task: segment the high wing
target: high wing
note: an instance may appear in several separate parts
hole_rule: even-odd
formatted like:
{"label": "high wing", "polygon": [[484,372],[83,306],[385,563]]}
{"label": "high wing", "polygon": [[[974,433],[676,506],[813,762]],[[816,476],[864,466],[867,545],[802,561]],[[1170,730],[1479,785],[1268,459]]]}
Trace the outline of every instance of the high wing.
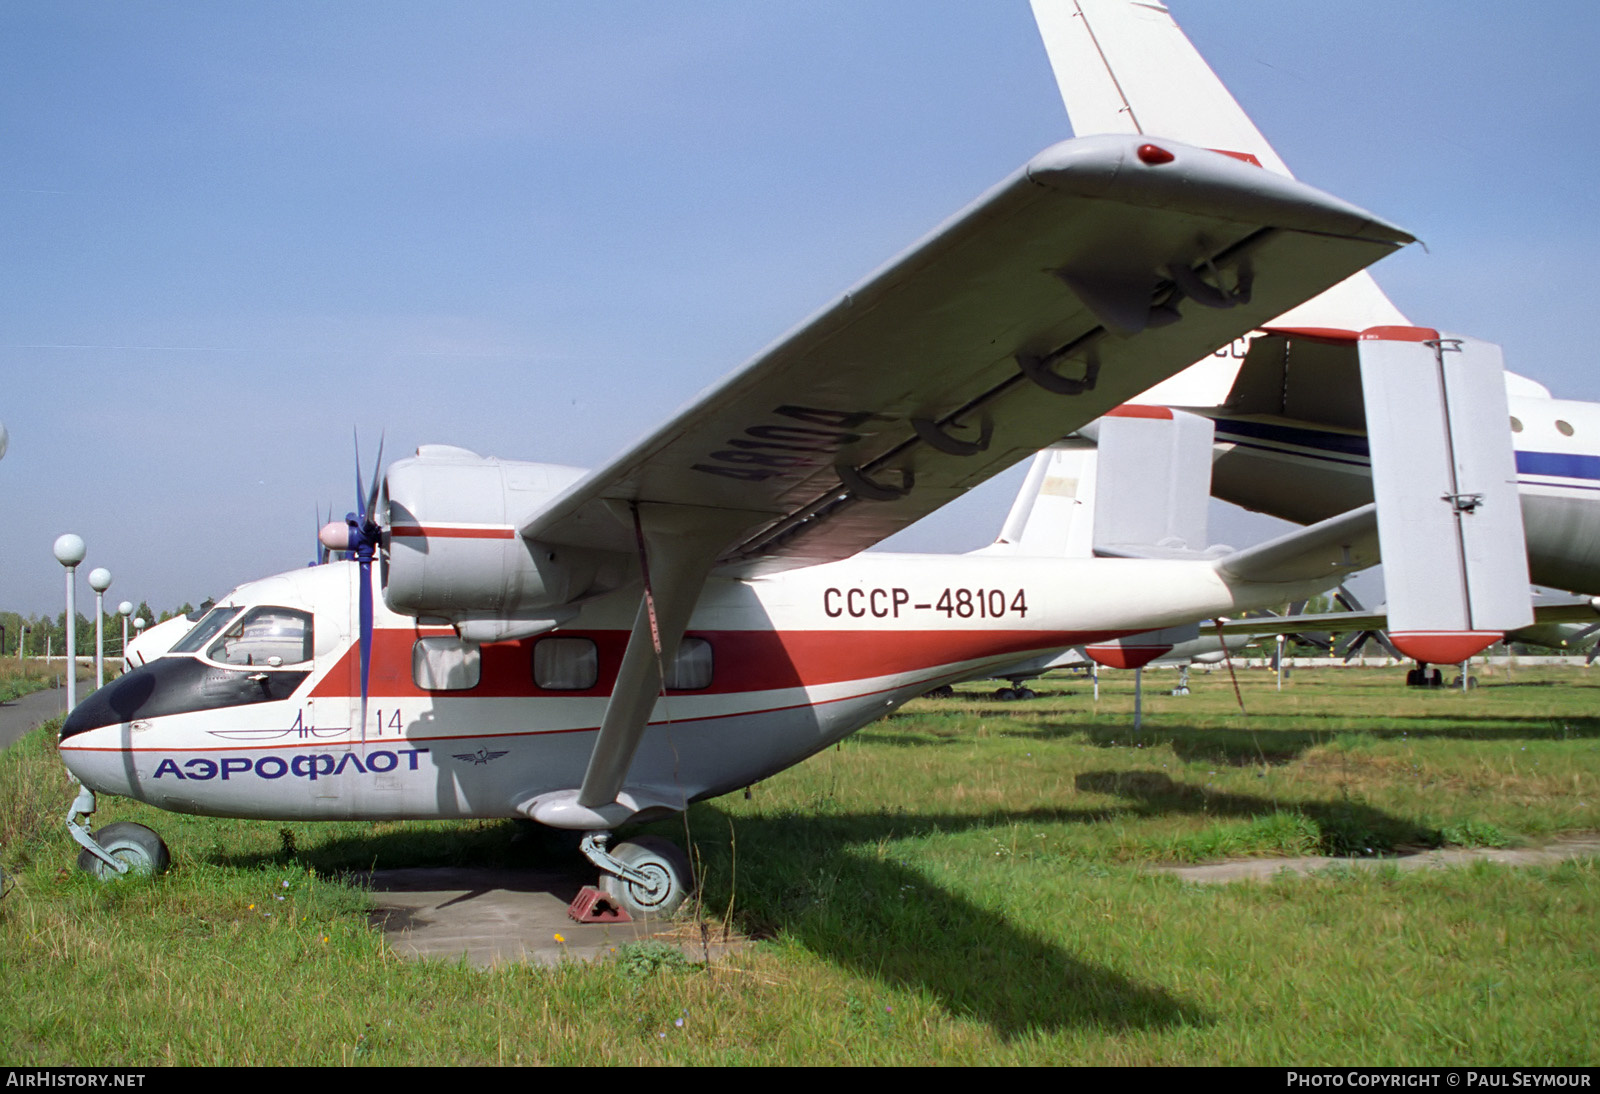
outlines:
{"label": "high wing", "polygon": [[1054,145],[698,399],[652,434],[524,519],[518,530],[527,540],[635,555],[653,526],[658,536],[696,535],[695,555],[766,568],[841,559],[870,546],[1215,349],[1411,240],[1412,236],[1341,200],[1224,155],[1166,142],[1108,135]]}

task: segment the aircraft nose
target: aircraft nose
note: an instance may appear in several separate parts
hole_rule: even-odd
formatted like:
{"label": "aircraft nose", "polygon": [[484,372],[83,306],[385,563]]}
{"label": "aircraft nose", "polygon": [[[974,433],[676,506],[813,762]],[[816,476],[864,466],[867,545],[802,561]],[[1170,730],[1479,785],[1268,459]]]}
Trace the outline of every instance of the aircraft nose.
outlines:
{"label": "aircraft nose", "polygon": [[147,670],[152,666],[142,666],[95,690],[74,708],[63,722],[60,740],[97,728],[129,721],[136,717],[156,689],[156,673]]}

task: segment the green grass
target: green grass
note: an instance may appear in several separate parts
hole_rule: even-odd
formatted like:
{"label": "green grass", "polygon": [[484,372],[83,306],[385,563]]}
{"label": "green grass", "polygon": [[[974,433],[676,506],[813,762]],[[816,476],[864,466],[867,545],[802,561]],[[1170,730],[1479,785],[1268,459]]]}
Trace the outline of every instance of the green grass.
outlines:
{"label": "green grass", "polygon": [[[1107,674],[1097,707],[1085,681],[1050,681],[1040,702],[1002,705],[979,695],[918,703],[773,780],[690,811],[707,909],[761,941],[713,967],[688,966],[654,948],[628,948],[610,965],[488,969],[398,960],[367,923],[368,896],[345,877],[383,866],[454,862],[515,866],[530,854],[508,823],[287,825],[169,816],[130,802],[105,801],[99,820],[134,819],[162,830],[176,861],[166,877],[99,885],[69,869],[76,852],[60,822],[72,793],[44,733],[0,753],[0,857],[11,879],[0,907],[0,1052],[9,1064],[936,1063],[1589,1064],[1600,1023],[1600,871],[1594,861],[1519,870],[1488,866],[1430,873],[1341,869],[1312,877],[1204,888],[1141,870],[1145,863],[1308,853],[1379,855],[1400,847],[1499,846],[1600,827],[1600,692],[1580,670],[1519,670],[1468,695],[1405,692],[1395,672],[1302,671],[1280,696],[1262,672],[1243,676],[1248,717],[1239,715],[1225,673],[1197,677],[1189,698],[1156,693],[1171,673],[1146,673],[1146,727],[1130,732],[1131,677]],[[683,822],[656,827],[681,841]]]}
{"label": "green grass", "polygon": [[[9,702],[33,692],[56,686],[64,677],[66,669],[64,660],[59,660],[51,666],[36,660],[19,662],[11,658],[0,658],[0,702]],[[79,666],[77,674],[80,679],[93,679],[93,669]]]}

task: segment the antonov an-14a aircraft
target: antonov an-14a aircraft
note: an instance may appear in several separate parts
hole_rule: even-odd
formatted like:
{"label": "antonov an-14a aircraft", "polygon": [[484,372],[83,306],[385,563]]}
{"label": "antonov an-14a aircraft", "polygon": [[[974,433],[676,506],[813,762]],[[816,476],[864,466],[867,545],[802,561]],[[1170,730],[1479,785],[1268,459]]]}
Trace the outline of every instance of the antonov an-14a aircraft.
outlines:
{"label": "antonov an-14a aircraft", "polygon": [[347,523],[323,528],[323,544],[355,558],[251,582],[226,595],[172,650],[91,695],[64,722],[59,752],[84,787],[68,821],[92,870],[158,867],[167,854],[154,832],[124,822],[87,832],[100,793],[127,796],[180,812],[269,819],[518,818],[584,833],[583,848],[617,903],[633,914],[670,912],[692,885],[685,855],[651,837],[610,845],[613,828],[666,815],[789,767],[930,688],[1038,652],[1289,599],[1332,585],[1358,564],[1334,534],[1306,529],[1298,567],[1285,564],[1290,548],[1207,560],[1033,559],[857,553],[1023,458],[1112,410],[1156,382],[1411,240],[1409,234],[1333,197],[1217,153],[1162,141],[1105,136],[1050,147],[607,465],[591,473],[429,445],[391,466]]}

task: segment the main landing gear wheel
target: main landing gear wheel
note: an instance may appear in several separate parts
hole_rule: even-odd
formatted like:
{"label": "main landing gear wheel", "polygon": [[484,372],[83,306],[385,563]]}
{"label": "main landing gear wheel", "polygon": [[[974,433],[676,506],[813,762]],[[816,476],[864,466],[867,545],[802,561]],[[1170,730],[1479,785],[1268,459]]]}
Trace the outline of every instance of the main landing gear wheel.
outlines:
{"label": "main landing gear wheel", "polygon": [[[170,856],[167,846],[158,834],[146,826],[129,822],[116,822],[94,832],[92,838],[115,859],[129,867],[128,873],[151,875],[163,873],[170,864]],[[76,860],[79,869],[101,880],[123,876],[89,850],[83,849]]]}
{"label": "main landing gear wheel", "polygon": [[611,874],[602,875],[600,887],[634,918],[669,916],[676,911],[693,891],[693,877],[688,857],[679,847],[667,840],[650,835],[617,844],[609,853],[612,857],[646,875],[651,880],[648,887]]}

